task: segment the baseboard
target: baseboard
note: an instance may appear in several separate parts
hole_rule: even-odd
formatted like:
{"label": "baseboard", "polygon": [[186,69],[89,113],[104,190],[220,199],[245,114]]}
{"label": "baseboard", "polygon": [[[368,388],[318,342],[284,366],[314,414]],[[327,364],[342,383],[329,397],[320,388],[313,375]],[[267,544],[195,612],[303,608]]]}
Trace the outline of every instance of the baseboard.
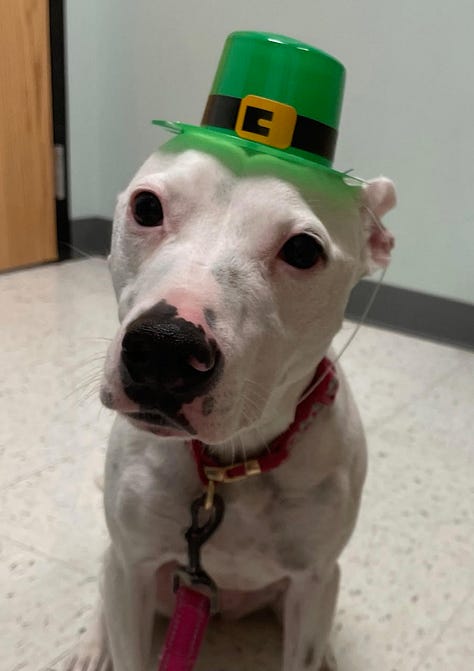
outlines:
{"label": "baseboard", "polygon": [[[389,285],[381,285],[367,318],[366,323],[459,347],[474,349],[474,305]],[[376,286],[370,281],[361,280],[353,289],[345,315],[350,319],[359,319],[363,313]]]}
{"label": "baseboard", "polygon": [[[369,324],[460,347],[474,349],[474,305],[388,285],[382,285],[366,319]],[[72,257],[80,256],[80,252],[91,254],[107,255],[110,247],[111,221],[104,218],[96,217],[77,219],[71,222]],[[375,286],[371,281],[361,280],[352,291],[346,312],[347,318],[355,320],[360,319],[372,295]]]}
{"label": "baseboard", "polygon": [[87,218],[80,218],[71,220],[71,241],[68,252],[68,258],[79,258],[84,255],[98,255],[107,256],[109,252],[112,227],[112,223],[109,219],[101,217],[89,217]]}

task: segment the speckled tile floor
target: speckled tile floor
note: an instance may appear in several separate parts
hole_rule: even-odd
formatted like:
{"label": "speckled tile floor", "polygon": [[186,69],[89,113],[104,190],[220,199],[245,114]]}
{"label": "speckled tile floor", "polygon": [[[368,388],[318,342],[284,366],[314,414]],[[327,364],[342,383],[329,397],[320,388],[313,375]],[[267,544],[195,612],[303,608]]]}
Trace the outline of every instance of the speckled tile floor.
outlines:
{"label": "speckled tile floor", "polygon": [[[440,671],[474,669],[474,441],[473,436],[474,356],[468,352],[365,326],[343,358],[365,421],[370,447],[370,469],[358,528],[342,559],[343,581],[332,641],[341,671]],[[47,266],[0,276],[1,371],[0,474],[0,671],[38,671],[60,668],[60,661],[87,624],[96,594],[95,578],[106,539],[101,509],[101,495],[95,483],[101,471],[111,414],[101,410],[96,394],[103,351],[115,327],[115,307],[105,262],[101,258]],[[200,667],[200,671],[277,671],[279,644],[277,624],[268,616],[259,614],[247,621],[228,625],[217,623],[210,631]],[[346,325],[336,343],[343,343],[352,325]]]}

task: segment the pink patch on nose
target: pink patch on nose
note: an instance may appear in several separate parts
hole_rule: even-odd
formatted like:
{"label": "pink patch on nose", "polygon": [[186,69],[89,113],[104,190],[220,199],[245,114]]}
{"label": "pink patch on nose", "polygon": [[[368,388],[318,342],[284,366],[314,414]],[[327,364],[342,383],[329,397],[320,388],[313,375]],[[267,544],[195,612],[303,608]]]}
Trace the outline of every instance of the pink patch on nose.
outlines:
{"label": "pink patch on nose", "polygon": [[[177,308],[177,316],[190,322],[196,326],[201,328],[208,338],[213,336],[206,321],[204,311],[207,306],[203,304],[202,299],[195,295],[183,290],[176,290],[169,293],[165,298],[166,302]],[[199,361],[197,366],[191,360],[190,363],[196,370],[207,370],[207,368],[200,368],[202,365]],[[207,291],[205,296],[208,296]]]}

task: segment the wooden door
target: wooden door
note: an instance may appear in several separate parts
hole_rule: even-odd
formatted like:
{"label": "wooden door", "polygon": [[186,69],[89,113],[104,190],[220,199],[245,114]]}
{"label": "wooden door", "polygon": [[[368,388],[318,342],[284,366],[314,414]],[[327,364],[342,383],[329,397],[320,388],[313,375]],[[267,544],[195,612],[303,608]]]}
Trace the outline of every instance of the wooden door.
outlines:
{"label": "wooden door", "polygon": [[0,270],[39,263],[57,258],[53,158],[51,79],[50,73],[48,0],[0,0]]}

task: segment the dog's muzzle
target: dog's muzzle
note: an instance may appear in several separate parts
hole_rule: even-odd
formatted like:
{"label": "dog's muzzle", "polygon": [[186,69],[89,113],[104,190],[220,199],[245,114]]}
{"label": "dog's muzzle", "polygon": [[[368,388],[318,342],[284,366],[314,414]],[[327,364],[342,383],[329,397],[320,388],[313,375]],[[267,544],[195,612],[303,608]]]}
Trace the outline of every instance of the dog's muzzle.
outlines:
{"label": "dog's muzzle", "polygon": [[180,410],[181,405],[207,393],[215,384],[222,366],[222,357],[215,341],[209,338],[202,327],[177,316],[177,309],[162,302],[136,319],[128,326],[122,341],[120,373],[124,390],[128,397],[142,407],[161,411],[166,415],[172,417]]}

